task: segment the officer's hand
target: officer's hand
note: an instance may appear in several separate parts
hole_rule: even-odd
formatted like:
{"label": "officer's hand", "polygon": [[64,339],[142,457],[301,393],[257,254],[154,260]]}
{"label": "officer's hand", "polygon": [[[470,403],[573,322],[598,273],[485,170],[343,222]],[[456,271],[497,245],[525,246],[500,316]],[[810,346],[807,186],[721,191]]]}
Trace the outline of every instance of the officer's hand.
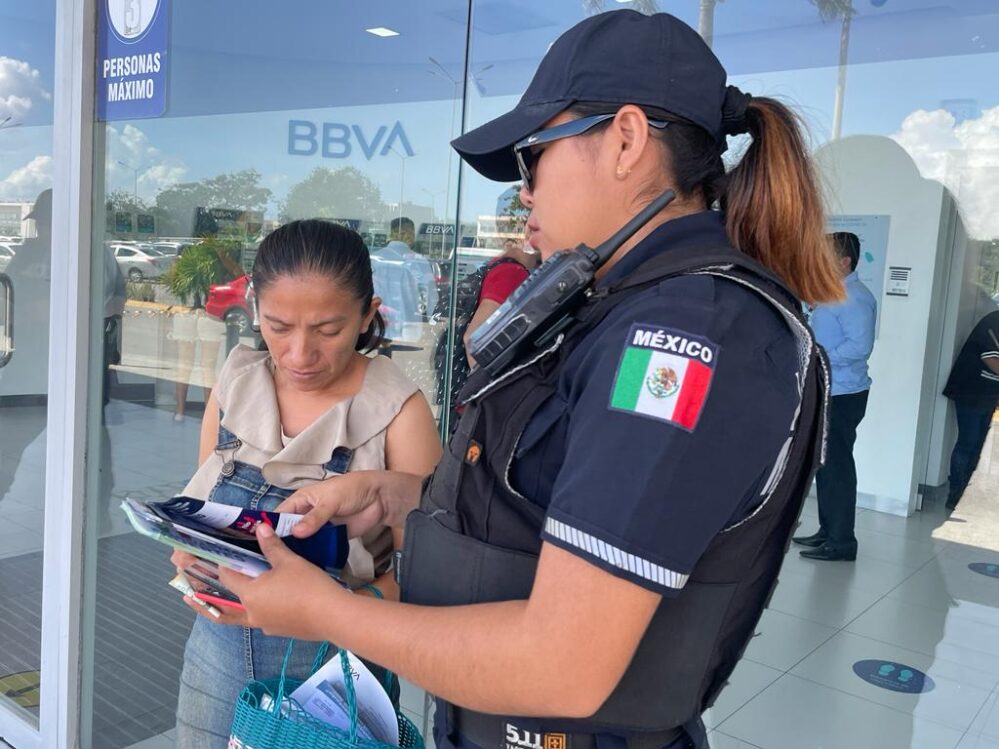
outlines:
{"label": "officer's hand", "polygon": [[[330,578],[319,568],[290,551],[267,525],[262,524],[257,527],[257,539],[272,569],[256,578],[251,578],[225,568],[220,568],[220,581],[239,597],[246,610],[242,620],[245,625],[263,630],[266,634],[287,636],[310,641],[322,641],[329,638],[323,629],[328,620],[328,608],[334,597],[351,594]],[[224,623],[233,623],[228,616]]]}
{"label": "officer's hand", "polygon": [[326,523],[346,524],[349,537],[357,537],[379,526],[402,527],[408,514],[419,502],[421,478],[412,474],[384,471],[356,471],[311,485],[296,492],[277,507],[277,511],[297,513],[306,515],[291,531],[294,536],[300,538],[311,536]]}

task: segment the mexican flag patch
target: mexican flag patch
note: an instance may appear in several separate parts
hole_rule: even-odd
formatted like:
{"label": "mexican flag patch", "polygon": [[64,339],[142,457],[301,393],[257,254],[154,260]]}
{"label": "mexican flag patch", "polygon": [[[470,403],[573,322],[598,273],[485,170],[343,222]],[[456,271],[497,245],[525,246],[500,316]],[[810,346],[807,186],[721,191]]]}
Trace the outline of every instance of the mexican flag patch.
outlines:
{"label": "mexican flag patch", "polygon": [[673,329],[635,323],[631,328],[613,386],[610,406],[612,409],[637,413],[666,421],[689,431],[695,428],[708,395],[719,350],[717,345],[706,339]]}

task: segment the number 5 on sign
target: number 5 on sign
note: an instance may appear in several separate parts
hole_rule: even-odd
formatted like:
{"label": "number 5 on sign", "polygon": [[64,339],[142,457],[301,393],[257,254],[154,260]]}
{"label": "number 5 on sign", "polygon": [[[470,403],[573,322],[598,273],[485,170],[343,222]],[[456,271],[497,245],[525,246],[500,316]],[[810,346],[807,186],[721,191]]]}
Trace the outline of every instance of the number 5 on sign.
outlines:
{"label": "number 5 on sign", "polygon": [[130,36],[137,33],[141,30],[141,6],[138,0],[124,0],[125,8],[125,31],[126,35]]}

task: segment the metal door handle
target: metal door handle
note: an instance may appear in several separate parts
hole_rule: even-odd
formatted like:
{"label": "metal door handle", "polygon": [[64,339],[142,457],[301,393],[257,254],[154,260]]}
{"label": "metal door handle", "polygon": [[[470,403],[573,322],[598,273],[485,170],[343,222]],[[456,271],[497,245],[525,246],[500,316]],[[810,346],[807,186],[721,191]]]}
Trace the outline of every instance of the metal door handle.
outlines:
{"label": "metal door handle", "polygon": [[12,281],[6,273],[0,273],[0,286],[4,291],[2,305],[3,323],[0,327],[0,368],[6,366],[12,358],[14,351],[14,291]]}

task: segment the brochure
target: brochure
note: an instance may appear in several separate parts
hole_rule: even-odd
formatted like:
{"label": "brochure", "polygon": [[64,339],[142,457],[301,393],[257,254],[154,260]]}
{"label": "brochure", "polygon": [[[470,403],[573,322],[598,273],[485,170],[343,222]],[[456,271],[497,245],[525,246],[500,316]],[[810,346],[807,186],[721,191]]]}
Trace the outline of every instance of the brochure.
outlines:
{"label": "brochure", "polygon": [[148,504],[127,497],[122,503],[122,507],[133,526],[139,533],[208,561],[228,567],[248,576],[256,577],[269,569],[269,565],[263,555],[238,546],[232,543],[177,524],[156,513]]}
{"label": "brochure", "polygon": [[333,575],[339,574],[346,562],[349,549],[345,526],[326,525],[308,539],[298,539],[290,536],[291,529],[301,520],[302,515],[254,510],[180,496],[162,502],[146,502],[126,497],[121,506],[137,531],[163,543],[188,552],[200,559],[231,568],[254,578],[270,568],[255,538],[255,527],[262,522],[270,525],[291,550]]}

